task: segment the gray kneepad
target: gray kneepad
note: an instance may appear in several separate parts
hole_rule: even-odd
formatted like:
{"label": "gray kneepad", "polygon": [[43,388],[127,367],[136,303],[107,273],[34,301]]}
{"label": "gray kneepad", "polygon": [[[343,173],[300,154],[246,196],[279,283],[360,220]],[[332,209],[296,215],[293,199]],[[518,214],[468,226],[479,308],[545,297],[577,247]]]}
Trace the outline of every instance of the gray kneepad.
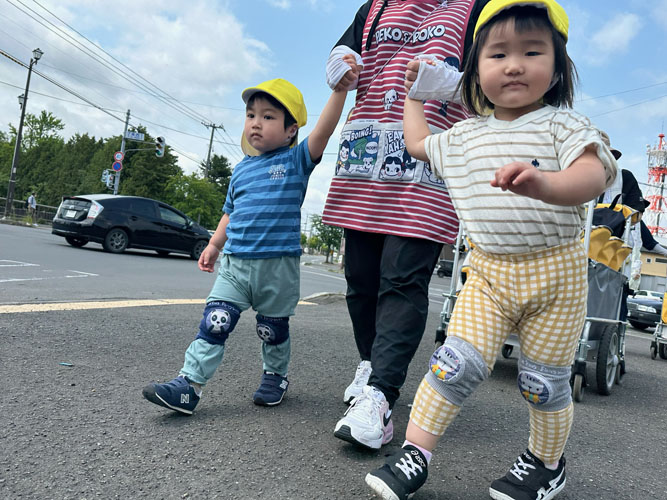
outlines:
{"label": "gray kneepad", "polygon": [[518,386],[523,398],[541,411],[550,412],[558,411],[568,407],[571,402],[571,391],[569,383],[571,372],[571,366],[562,367],[545,365],[533,361],[522,355],[519,360]]}
{"label": "gray kneepad", "polygon": [[426,375],[426,380],[433,389],[454,405],[461,406],[465,400],[475,389],[478,385],[488,377],[488,369],[482,356],[474,346],[466,341],[457,337],[447,337],[445,343],[435,351],[431,358],[429,365],[430,370]]}
{"label": "gray kneepad", "polygon": [[286,341],[289,337],[289,317],[278,318],[268,317],[258,314],[256,316],[257,323],[256,330],[259,337],[262,341],[269,345],[279,345]]}

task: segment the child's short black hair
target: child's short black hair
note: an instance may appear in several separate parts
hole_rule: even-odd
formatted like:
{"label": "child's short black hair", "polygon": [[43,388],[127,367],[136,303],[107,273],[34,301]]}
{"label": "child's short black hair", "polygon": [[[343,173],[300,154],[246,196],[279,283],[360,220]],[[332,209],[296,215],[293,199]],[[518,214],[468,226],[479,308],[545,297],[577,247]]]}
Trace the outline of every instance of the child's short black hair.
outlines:
{"label": "child's short black hair", "polygon": [[578,80],[577,71],[567,52],[565,39],[553,26],[545,9],[533,6],[516,6],[502,11],[482,27],[478,31],[465,63],[462,77],[459,84],[462,101],[469,110],[477,115],[482,115],[486,109],[493,109],[494,105],[487,99],[482,90],[479,82],[478,61],[481,50],[487,40],[490,29],[497,24],[513,20],[515,31],[520,33],[533,29],[545,29],[551,32],[554,49],[554,76],[557,82],[544,94],[543,103],[558,107],[563,106],[571,108],[573,104],[575,86]]}
{"label": "child's short black hair", "polygon": [[295,119],[283,104],[271,95],[265,92],[255,92],[250,98],[249,97],[246,107],[247,110],[257,99],[263,99],[267,101],[272,105],[277,108],[283,111],[284,115],[284,126],[285,130],[292,125],[297,123]]}

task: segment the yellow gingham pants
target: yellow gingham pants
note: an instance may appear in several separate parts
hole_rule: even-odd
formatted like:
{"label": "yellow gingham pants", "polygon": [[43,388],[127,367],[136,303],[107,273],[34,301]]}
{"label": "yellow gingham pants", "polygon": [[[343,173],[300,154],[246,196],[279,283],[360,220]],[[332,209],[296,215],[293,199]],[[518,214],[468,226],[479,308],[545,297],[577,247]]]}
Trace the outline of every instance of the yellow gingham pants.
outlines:
{"label": "yellow gingham pants", "polygon": [[[540,364],[563,367],[572,365],[577,344],[584,324],[588,286],[587,275],[587,258],[580,242],[574,241],[560,246],[525,254],[491,255],[476,249],[472,250],[467,280],[458,297],[447,331],[448,336],[458,337],[470,343],[481,353],[490,373],[493,368],[499,351],[512,331],[518,334],[522,355]],[[530,418],[530,436],[528,449],[547,464],[558,461],[563,452],[573,421],[573,404],[557,412],[538,411],[534,405],[528,403]],[[435,435],[442,436],[461,408],[451,403],[433,389],[424,378],[421,383],[414,400],[410,418],[420,428]]]}

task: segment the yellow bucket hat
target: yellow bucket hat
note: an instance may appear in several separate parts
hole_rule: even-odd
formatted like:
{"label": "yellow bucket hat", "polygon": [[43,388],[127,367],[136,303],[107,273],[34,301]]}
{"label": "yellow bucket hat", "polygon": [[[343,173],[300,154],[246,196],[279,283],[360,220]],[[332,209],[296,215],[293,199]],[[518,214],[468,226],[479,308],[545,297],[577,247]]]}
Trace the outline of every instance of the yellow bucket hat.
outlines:
{"label": "yellow bucket hat", "polygon": [[[283,79],[278,78],[263,82],[256,86],[247,88],[242,92],[242,100],[247,104],[250,98],[255,94],[259,92],[264,92],[270,95],[279,101],[287,110],[294,119],[299,128],[303,127],[307,121],[307,112],[303,97],[300,91],[291,83]],[[244,154],[251,156],[258,156],[260,153],[247,142],[243,133],[241,144]]]}
{"label": "yellow bucket hat", "polygon": [[473,41],[479,29],[490,21],[494,17],[502,11],[511,7],[518,6],[532,6],[546,8],[549,19],[554,27],[567,41],[568,37],[569,19],[564,9],[555,0],[537,0],[533,1],[519,0],[491,0],[486,5],[480,14],[473,33]]}

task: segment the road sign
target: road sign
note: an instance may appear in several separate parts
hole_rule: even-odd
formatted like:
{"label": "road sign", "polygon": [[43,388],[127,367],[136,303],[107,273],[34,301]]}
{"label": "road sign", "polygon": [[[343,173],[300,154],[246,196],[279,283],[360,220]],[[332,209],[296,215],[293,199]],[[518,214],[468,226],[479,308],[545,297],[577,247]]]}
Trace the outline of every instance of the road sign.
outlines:
{"label": "road sign", "polygon": [[124,153],[120,151],[114,153],[114,160],[118,162],[122,162],[124,158]]}
{"label": "road sign", "polygon": [[127,131],[125,137],[128,139],[143,141],[144,139],[144,134],[139,132],[131,131]]}
{"label": "road sign", "polygon": [[117,161],[112,164],[112,169],[115,171],[121,171],[123,167],[122,163],[123,162]]}

